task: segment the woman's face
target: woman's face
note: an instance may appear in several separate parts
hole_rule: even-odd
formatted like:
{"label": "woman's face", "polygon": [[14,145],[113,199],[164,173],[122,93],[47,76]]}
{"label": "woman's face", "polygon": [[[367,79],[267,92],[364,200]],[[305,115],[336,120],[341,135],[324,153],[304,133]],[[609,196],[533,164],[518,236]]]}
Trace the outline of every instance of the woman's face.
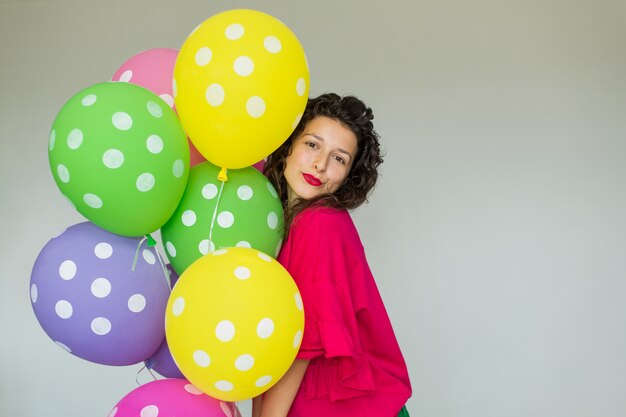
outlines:
{"label": "woman's face", "polygon": [[293,140],[289,154],[286,159],[286,163],[284,175],[288,186],[288,202],[290,203],[297,198],[308,200],[325,193],[333,193],[341,186],[348,175],[357,151],[357,139],[355,134],[336,120],[325,116],[317,116],[308,122],[299,136]]}

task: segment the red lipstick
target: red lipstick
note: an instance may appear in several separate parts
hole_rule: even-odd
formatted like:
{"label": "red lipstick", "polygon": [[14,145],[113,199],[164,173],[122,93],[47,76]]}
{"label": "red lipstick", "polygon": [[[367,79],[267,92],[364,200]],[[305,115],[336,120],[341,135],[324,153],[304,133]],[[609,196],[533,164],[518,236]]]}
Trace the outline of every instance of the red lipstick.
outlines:
{"label": "red lipstick", "polygon": [[314,176],[311,175],[306,173],[304,173],[302,174],[306,182],[311,185],[317,187],[321,185],[322,183],[319,179]]}

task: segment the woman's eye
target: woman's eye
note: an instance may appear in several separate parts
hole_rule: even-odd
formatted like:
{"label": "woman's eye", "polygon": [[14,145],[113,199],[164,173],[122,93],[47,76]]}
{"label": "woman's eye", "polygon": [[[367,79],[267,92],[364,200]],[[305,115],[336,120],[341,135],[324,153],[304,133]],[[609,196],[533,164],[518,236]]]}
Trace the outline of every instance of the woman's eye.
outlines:
{"label": "woman's eye", "polygon": [[305,142],[305,145],[312,148],[316,148],[316,144],[312,142]]}
{"label": "woman's eye", "polygon": [[340,163],[345,165],[345,160],[341,157],[339,156],[335,156],[335,159]]}

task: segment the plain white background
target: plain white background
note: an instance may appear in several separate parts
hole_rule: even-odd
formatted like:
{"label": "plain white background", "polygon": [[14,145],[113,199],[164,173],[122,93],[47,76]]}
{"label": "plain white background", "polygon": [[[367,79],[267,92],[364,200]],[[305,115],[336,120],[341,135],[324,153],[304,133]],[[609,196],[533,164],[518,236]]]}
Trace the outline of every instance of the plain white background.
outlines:
{"label": "plain white background", "polygon": [[62,197],[52,179],[47,159],[47,139],[55,115],[72,95],[90,85],[109,79],[124,61],[141,50],[163,47],[179,48],[193,28],[216,12],[238,7],[255,8],[281,19],[297,34],[309,58],[313,94],[329,91],[358,95],[372,106],[387,154],[380,183],[370,203],[354,215],[410,370],[414,392],[408,406],[413,417],[626,416],[626,65],[626,3],[620,0],[440,1],[344,1],[330,0],[212,1],[206,0],[0,1],[0,170],[2,187],[0,253],[3,273],[0,280],[0,416],[105,417],[113,405],[140,382],[150,380],[135,366],[119,368],[93,364],[66,353],[49,340],[34,317],[29,300],[30,270],[39,251],[53,235],[83,220]]}

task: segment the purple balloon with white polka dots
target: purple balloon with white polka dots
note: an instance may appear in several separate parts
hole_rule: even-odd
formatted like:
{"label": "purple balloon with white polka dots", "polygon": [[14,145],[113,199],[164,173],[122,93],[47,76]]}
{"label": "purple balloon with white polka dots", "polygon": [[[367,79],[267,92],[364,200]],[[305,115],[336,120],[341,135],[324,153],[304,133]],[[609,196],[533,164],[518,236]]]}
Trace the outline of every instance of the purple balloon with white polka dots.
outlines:
{"label": "purple balloon with white polka dots", "polygon": [[167,301],[170,292],[162,265],[155,248],[147,246],[147,242],[139,238],[126,237],[110,233],[89,222],[84,222],[67,228],[62,234],[50,240],[39,253],[32,270],[30,290],[31,302],[37,319],[48,336],[59,346],[76,356],[95,363],[122,366],[138,363],[148,358],[158,349],[164,338],[164,318]]}

